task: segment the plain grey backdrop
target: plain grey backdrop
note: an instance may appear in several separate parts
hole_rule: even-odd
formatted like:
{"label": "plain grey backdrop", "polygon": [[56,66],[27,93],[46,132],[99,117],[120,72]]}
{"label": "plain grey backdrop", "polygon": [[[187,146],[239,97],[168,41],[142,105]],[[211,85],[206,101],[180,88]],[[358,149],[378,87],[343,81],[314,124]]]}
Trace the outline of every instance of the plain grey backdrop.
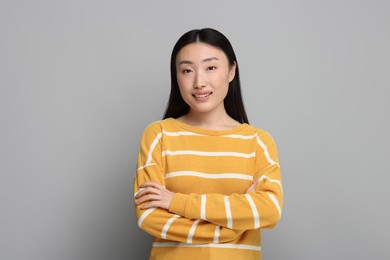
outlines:
{"label": "plain grey backdrop", "polygon": [[147,259],[152,239],[136,225],[132,199],[132,186],[140,137],[145,126],[162,117],[169,93],[169,58],[173,45],[184,32],[194,28],[213,27],[224,33],[235,47],[241,74],[244,99],[251,124],[269,131],[277,142],[284,180],[285,204],[281,222],[275,229],[263,231],[263,259],[390,259],[389,203],[390,91],[390,1],[362,0],[234,1],[104,1],[98,0],[56,1],[0,0],[0,210],[0,260],[106,260]]}

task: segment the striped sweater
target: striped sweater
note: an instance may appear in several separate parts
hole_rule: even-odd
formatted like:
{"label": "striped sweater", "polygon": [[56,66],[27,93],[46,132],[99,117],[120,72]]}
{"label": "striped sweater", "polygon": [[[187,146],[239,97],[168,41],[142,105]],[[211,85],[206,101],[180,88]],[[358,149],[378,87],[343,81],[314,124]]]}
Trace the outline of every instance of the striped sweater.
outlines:
{"label": "striped sweater", "polygon": [[[157,208],[143,210],[136,206],[136,213],[139,227],[155,237],[149,259],[183,259],[187,260],[192,259],[261,259],[261,240],[260,229],[274,227],[280,219],[283,200],[280,171],[276,147],[272,137],[265,131],[246,124],[227,130],[208,130],[189,125],[172,118],[149,124],[142,137],[138,159],[138,167],[134,182],[134,193],[138,193],[140,184],[149,181],[157,182],[175,193],[168,210]],[[255,192],[244,193],[256,177],[261,177]]]}

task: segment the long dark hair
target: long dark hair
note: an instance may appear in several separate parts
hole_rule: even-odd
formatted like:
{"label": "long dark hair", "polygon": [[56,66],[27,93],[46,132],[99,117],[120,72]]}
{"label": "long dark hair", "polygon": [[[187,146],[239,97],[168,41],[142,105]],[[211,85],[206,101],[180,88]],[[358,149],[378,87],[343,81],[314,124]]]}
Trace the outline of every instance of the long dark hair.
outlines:
{"label": "long dark hair", "polygon": [[228,115],[240,123],[249,123],[245,110],[242,98],[240,83],[239,70],[236,57],[232,46],[227,38],[217,30],[209,28],[202,29],[197,29],[189,31],[180,37],[173,49],[171,56],[170,70],[171,76],[171,90],[169,99],[163,119],[165,119],[170,117],[177,118],[185,114],[189,111],[189,105],[185,103],[180,93],[180,92],[177,80],[176,63],[176,58],[179,51],[185,46],[191,43],[200,42],[205,43],[220,49],[224,52],[228,59],[230,67],[236,64],[235,78],[229,83],[229,87],[227,95],[224,100],[225,109]]}

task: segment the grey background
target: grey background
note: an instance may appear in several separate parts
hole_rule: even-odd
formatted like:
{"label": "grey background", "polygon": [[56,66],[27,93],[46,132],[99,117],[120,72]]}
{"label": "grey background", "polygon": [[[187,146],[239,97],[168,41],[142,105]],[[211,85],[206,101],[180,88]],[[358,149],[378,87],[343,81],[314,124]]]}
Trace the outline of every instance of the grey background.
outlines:
{"label": "grey background", "polygon": [[389,162],[389,140],[390,2],[377,0],[357,1],[338,0],[260,1],[29,1],[10,1],[0,0],[0,172],[0,259],[67,260],[147,259],[151,238],[137,227],[132,202],[132,185],[139,142],[144,126],[161,118],[169,94],[169,60],[171,49],[180,35],[193,28],[213,27],[223,32],[231,41],[238,57],[245,101],[251,124],[269,131],[277,141],[284,180],[285,205],[281,222],[276,229],[263,231],[263,259],[389,259]]}

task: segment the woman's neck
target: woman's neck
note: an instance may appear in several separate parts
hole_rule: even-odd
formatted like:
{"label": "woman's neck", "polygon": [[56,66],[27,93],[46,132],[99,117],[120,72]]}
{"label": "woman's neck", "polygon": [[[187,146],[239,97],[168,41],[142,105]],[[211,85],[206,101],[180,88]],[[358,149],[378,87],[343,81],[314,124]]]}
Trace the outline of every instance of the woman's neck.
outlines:
{"label": "woman's neck", "polygon": [[182,122],[196,127],[213,130],[224,130],[231,129],[241,124],[232,118],[224,110],[224,113],[200,113],[190,110],[188,113],[176,119]]}

